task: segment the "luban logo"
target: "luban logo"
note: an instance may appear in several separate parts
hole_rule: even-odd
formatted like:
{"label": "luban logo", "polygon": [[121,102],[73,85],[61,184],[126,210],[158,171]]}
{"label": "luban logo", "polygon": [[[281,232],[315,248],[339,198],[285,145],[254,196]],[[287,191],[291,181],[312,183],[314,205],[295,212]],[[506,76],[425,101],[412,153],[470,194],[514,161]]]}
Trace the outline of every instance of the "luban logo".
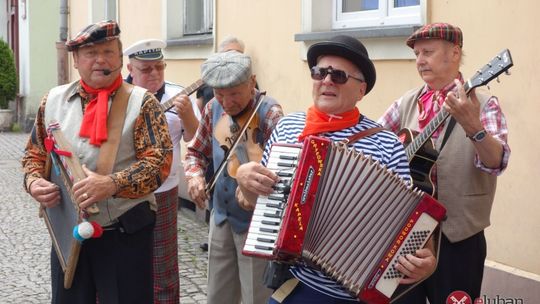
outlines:
{"label": "luban logo", "polygon": [[472,304],[472,300],[471,298],[466,292],[462,291],[454,291],[448,296],[446,300],[446,304]]}
{"label": "luban logo", "polygon": [[490,298],[485,295],[475,299],[474,304],[524,304],[524,300],[519,298],[512,298],[502,297],[499,295]]}

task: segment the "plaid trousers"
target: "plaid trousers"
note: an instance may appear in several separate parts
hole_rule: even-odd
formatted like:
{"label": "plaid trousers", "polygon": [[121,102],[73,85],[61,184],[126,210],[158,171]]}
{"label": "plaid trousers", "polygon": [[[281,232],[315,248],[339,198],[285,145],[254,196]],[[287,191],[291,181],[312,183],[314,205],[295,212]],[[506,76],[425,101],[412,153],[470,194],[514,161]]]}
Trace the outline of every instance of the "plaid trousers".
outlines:
{"label": "plaid trousers", "polygon": [[159,193],[155,193],[158,209],[156,217],[156,222],[154,230],[153,260],[154,298],[154,304],[179,304],[179,279],[178,256],[177,227],[178,187],[175,187],[170,190]]}

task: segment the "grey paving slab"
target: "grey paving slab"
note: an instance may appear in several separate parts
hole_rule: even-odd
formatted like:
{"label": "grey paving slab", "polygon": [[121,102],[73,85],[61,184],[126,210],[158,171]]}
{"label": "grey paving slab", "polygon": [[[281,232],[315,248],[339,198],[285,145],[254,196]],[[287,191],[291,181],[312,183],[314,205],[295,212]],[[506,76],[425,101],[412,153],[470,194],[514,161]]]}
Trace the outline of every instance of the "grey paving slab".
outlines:
{"label": "grey paving slab", "polygon": [[[9,303],[50,303],[50,270],[49,259],[51,247],[51,241],[44,223],[38,216],[38,205],[23,189],[22,185],[23,177],[20,162],[28,136],[24,133],[8,133],[0,132],[0,286],[0,304]],[[195,214],[191,210],[181,209],[178,214],[178,233],[180,284],[180,302],[198,304],[206,302],[206,281],[207,255],[199,247],[200,243],[205,242],[207,238],[207,225],[195,218]]]}

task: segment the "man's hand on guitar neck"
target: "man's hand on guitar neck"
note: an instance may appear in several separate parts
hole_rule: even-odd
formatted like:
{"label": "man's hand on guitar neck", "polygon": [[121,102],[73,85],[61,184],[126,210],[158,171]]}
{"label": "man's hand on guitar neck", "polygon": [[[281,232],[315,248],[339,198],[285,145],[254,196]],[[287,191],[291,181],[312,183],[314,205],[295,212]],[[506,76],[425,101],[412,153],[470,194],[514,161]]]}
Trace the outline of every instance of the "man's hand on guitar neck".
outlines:
{"label": "man's hand on guitar neck", "polygon": [[174,98],[173,103],[175,107],[175,110],[178,116],[182,120],[184,131],[183,138],[185,142],[189,142],[193,137],[198,127],[199,121],[194,111],[191,101],[187,95],[180,95]]}
{"label": "man's hand on guitar neck", "polygon": [[457,97],[453,92],[449,92],[445,100],[444,106],[446,111],[463,127],[467,135],[473,135],[484,128],[480,120],[480,103],[473,89],[470,93],[468,98],[463,86],[459,80],[454,80],[458,93]]}
{"label": "man's hand on guitar neck", "polygon": [[[484,129],[484,127],[480,119],[480,103],[475,94],[473,89],[470,93],[470,98],[468,98],[461,83],[456,80],[456,84],[458,91],[458,97],[451,91],[447,96],[444,107],[447,112],[461,125],[468,137],[471,137],[478,132]],[[489,168],[497,168],[501,165],[503,154],[503,147],[501,143],[488,133],[485,138],[480,142],[473,142],[474,145],[479,158],[484,165]]]}

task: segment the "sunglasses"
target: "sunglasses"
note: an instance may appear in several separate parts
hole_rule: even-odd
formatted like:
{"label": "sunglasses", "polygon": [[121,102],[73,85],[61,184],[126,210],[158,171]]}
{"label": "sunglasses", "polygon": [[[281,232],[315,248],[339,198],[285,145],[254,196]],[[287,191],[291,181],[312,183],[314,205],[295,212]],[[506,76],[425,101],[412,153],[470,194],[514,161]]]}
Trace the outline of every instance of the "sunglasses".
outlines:
{"label": "sunglasses", "polygon": [[314,80],[321,80],[325,79],[328,74],[330,74],[332,82],[339,84],[343,84],[347,82],[349,78],[355,79],[361,82],[365,82],[365,80],[354,76],[349,75],[348,73],[342,70],[334,69],[330,66],[326,68],[323,68],[315,66],[311,68],[311,78]]}
{"label": "sunglasses", "polygon": [[136,66],[133,66],[137,69],[142,73],[145,74],[151,74],[154,69],[159,72],[163,71],[166,67],[166,63],[162,62],[164,63],[159,63],[153,66],[146,67],[144,68],[140,68]]}

